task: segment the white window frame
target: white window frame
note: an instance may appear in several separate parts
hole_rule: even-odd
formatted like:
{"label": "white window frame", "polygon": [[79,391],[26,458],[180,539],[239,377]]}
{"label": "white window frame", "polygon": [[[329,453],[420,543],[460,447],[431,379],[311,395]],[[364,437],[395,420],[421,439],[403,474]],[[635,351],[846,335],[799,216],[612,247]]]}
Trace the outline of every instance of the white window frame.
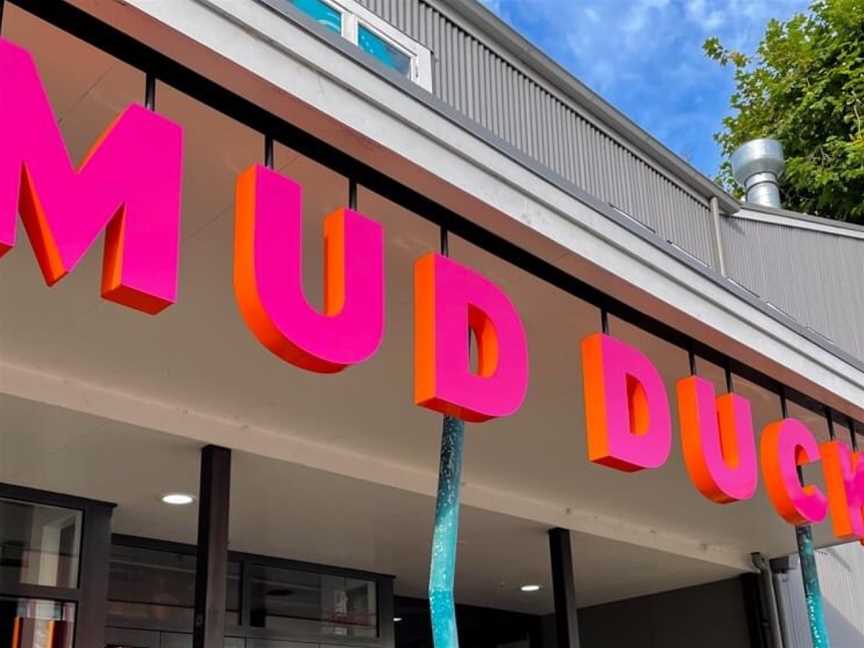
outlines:
{"label": "white window frame", "polygon": [[359,3],[355,0],[320,0],[341,14],[341,35],[355,45],[359,45],[359,28],[361,24],[394,48],[410,58],[410,80],[431,92],[432,88],[432,58],[430,50]]}

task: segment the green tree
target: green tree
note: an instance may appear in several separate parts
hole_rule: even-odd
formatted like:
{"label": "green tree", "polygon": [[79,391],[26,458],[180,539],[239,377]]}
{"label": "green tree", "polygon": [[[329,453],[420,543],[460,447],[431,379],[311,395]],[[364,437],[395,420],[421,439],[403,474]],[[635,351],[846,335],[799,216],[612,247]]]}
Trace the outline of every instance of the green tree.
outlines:
{"label": "green tree", "polygon": [[[797,15],[786,22],[771,20],[754,57],[725,48],[715,36],[704,43],[705,54],[725,66],[733,67],[736,89],[730,100],[734,114],[723,120],[723,130],[715,135],[727,159],[738,146],[753,138],[774,137],[783,144],[786,156],[786,170],[781,180],[781,191],[785,208],[835,219],[864,223],[864,0],[815,0],[806,15]],[[734,181],[728,161],[721,166],[718,182],[738,196],[743,192]]]}

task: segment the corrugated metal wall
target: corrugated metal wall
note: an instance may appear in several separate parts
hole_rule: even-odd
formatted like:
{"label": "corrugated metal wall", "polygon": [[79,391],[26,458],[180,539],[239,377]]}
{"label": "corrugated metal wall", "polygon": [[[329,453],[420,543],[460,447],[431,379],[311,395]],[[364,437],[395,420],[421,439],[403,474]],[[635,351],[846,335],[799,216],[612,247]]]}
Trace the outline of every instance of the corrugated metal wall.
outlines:
{"label": "corrugated metal wall", "polygon": [[857,358],[864,358],[864,291],[861,283],[864,278],[864,240],[786,226],[725,216],[721,221],[721,234],[728,275],[766,300],[777,306],[803,324],[820,333]]}
{"label": "corrugated metal wall", "polygon": [[708,265],[716,267],[717,263],[710,212],[707,201],[696,197],[668,178],[596,126],[565,98],[548,90],[424,0],[359,0],[368,8],[433,51],[433,91],[438,98],[496,135],[524,154],[598,198],[615,206],[654,230],[663,239],[673,242]]}
{"label": "corrugated metal wall", "polygon": [[[864,644],[864,548],[854,543],[817,551],[817,565],[823,597],[823,604],[832,648],[861,648]],[[784,648],[812,648],[800,569],[797,565],[786,575],[777,593],[785,611],[790,644]]]}

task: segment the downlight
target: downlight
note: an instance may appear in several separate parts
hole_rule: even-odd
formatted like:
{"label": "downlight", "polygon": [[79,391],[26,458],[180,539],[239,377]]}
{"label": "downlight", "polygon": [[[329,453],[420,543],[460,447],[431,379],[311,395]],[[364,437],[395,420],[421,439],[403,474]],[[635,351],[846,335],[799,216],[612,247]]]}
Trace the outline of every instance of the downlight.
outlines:
{"label": "downlight", "polygon": [[161,501],[166,504],[174,506],[184,506],[192,504],[195,499],[192,495],[184,493],[169,493],[162,496]]}

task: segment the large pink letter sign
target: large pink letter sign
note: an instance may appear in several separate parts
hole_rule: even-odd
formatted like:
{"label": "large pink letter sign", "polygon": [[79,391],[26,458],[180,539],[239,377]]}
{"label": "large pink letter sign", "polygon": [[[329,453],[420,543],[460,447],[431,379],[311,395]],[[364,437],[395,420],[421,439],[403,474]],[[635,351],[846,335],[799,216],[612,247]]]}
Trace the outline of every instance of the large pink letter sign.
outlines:
{"label": "large pink letter sign", "polygon": [[677,385],[679,417],[681,430],[683,454],[688,473],[693,483],[704,496],[717,503],[728,503],[749,499],[755,494],[758,478],[758,468],[750,405],[746,399],[731,393],[716,397],[713,385],[708,381],[696,375],[680,380]]}
{"label": "large pink letter sign", "polygon": [[648,359],[638,350],[612,337],[598,333],[583,339],[582,352],[587,439],[589,459],[593,462],[627,472],[663,466],[671,451],[671,425],[668,398],[660,375]]}
{"label": "large pink letter sign", "polygon": [[844,541],[856,539],[864,541],[864,460],[841,441],[832,441],[822,444],[820,448],[834,534],[839,539]]}
{"label": "large pink letter sign", "polygon": [[322,373],[333,373],[368,359],[377,351],[383,335],[384,313],[383,231],[379,224],[351,210],[341,209],[329,215],[324,224],[324,266],[324,314],[311,307],[305,297],[302,281],[302,188],[297,183],[263,166],[255,165],[240,175],[237,182],[234,280],[236,297],[246,322],[261,343],[279,357],[301,368]]}
{"label": "large pink letter sign", "polygon": [[[506,295],[492,283],[472,270],[438,254],[427,254],[415,263],[415,402],[419,405],[468,421],[478,422],[514,414],[523,404],[528,384],[528,357],[526,335],[518,313]],[[470,364],[469,328],[477,342],[478,372],[472,371]]]}
{"label": "large pink letter sign", "polygon": [[24,50],[0,38],[0,198],[0,256],[15,245],[15,216],[19,210],[45,280],[50,286],[72,271],[101,232],[106,229],[101,295],[108,299],[154,315],[175,301],[177,288],[182,156],[182,128],[141,106],[133,105],[126,109],[96,142],[77,170],[73,167],[32,57]]}
{"label": "large pink letter sign", "polygon": [[825,496],[816,485],[803,485],[798,474],[798,468],[819,461],[819,447],[813,435],[804,424],[796,419],[788,418],[770,424],[763,430],[761,442],[761,457],[762,469],[769,497],[780,516],[794,526],[821,522],[827,514],[827,501]]}

